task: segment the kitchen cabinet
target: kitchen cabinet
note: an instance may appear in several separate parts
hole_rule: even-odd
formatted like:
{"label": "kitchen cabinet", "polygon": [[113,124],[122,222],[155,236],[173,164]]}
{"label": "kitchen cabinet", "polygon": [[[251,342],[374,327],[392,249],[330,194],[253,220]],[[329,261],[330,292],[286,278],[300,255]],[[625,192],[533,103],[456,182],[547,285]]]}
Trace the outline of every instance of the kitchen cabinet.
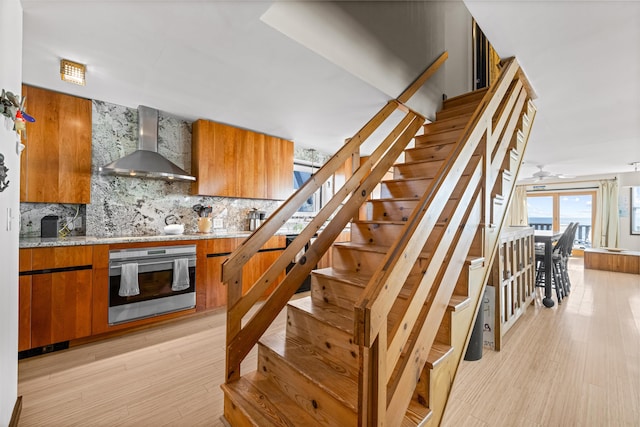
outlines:
{"label": "kitchen cabinet", "polygon": [[208,241],[208,246],[206,262],[206,277],[204,294],[206,302],[205,307],[208,309],[219,307],[226,305],[227,293],[225,285],[221,281],[222,264],[227,260],[229,256],[240,244],[242,240],[237,238],[221,238],[219,239],[213,239]]}
{"label": "kitchen cabinet", "polygon": [[18,331],[18,351],[23,351],[31,348],[31,294],[32,284],[30,276],[19,276],[19,301],[18,316],[19,320]]}
{"label": "kitchen cabinet", "polygon": [[26,147],[21,156],[21,168],[20,201],[25,202],[62,203],[85,204],[90,203],[91,149],[92,124],[91,119],[92,104],[90,100],[30,86],[23,85],[22,94],[26,99],[26,111],[37,120],[27,125],[27,139],[23,141]]}
{"label": "kitchen cabinet", "polygon": [[192,185],[193,194],[202,195],[247,198],[284,200],[291,194],[293,186],[293,142],[279,138],[223,124],[205,120],[199,120],[193,123],[192,138],[192,171],[197,179]]}
{"label": "kitchen cabinet", "polygon": [[[233,251],[243,242],[244,238],[221,238],[208,241],[205,290],[206,300],[205,308],[210,309],[226,305],[227,299],[227,292],[226,285],[221,281],[222,265]],[[283,252],[286,244],[286,236],[272,236],[260,250],[243,268],[243,295],[248,290]],[[284,271],[267,291],[265,295],[269,295],[285,275]]]}
{"label": "kitchen cabinet", "polygon": [[78,246],[76,247],[63,247],[28,249],[20,249],[19,316],[19,347],[20,351],[89,336],[91,332],[92,270],[92,247]]}
{"label": "kitchen cabinet", "polygon": [[[243,268],[243,296],[250,288],[269,268],[282,253],[286,246],[286,236],[272,236],[260,250]],[[283,271],[269,288],[265,292],[265,296],[270,295],[278,284],[284,279],[286,273]]]}

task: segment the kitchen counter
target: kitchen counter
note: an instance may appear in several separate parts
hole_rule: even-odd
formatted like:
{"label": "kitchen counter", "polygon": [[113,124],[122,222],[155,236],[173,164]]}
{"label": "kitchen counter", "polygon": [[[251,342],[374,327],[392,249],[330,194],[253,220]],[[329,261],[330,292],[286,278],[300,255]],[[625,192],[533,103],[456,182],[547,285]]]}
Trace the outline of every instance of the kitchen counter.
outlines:
{"label": "kitchen counter", "polygon": [[69,246],[112,244],[148,242],[215,239],[218,238],[227,238],[246,237],[250,236],[252,232],[246,231],[241,231],[229,232],[226,231],[222,232],[200,233],[173,235],[124,236],[118,237],[75,236],[60,238],[47,238],[33,237],[19,238],[19,249],[31,248]]}

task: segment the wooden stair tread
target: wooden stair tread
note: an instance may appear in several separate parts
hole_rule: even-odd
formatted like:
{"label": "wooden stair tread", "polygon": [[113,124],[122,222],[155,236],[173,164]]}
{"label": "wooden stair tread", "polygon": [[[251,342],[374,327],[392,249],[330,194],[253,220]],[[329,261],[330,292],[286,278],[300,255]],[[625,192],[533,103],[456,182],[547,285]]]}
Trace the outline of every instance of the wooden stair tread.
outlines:
{"label": "wooden stair tread", "polygon": [[444,108],[436,113],[436,122],[445,118],[451,118],[459,115],[468,114],[472,114],[475,110],[479,102],[474,103],[462,104],[461,105],[453,106],[448,108]]}
{"label": "wooden stair tread", "polygon": [[[378,202],[382,203],[397,202],[411,202],[418,201],[421,199],[418,197],[398,197],[396,198],[384,198],[372,199],[367,202],[371,203],[375,203]],[[451,201],[460,199],[460,197],[453,195],[447,200]],[[362,220],[365,221],[367,220]]]}
{"label": "wooden stair tread", "polygon": [[[433,178],[421,177],[413,177],[409,178],[397,178],[387,179],[380,182],[382,183],[399,183],[413,181],[433,181]],[[463,173],[462,177],[468,176],[468,174]]]}
{"label": "wooden stair tread", "polygon": [[364,243],[344,242],[337,242],[333,244],[334,247],[347,248],[361,251],[366,252],[380,253],[385,254],[390,250],[390,246],[386,246],[369,244]]}
{"label": "wooden stair tread", "polygon": [[238,380],[231,383],[221,385],[226,397],[231,400],[237,408],[245,414],[248,419],[256,425],[263,427],[278,427],[295,425],[316,426],[321,425],[310,412],[301,407],[284,393],[266,377],[258,372],[252,372],[245,375]]}
{"label": "wooden stair tread", "polygon": [[[346,242],[338,242],[333,244],[334,248],[335,247],[347,248],[364,252],[370,252],[375,253],[386,254],[390,250],[390,246],[377,245],[371,244],[362,243]],[[428,258],[431,256],[431,252],[423,251],[420,256],[422,258]],[[437,227],[447,225],[442,222],[438,222],[434,225]]]}
{"label": "wooden stair tread", "polygon": [[459,311],[465,308],[470,305],[470,299],[468,296],[460,295],[453,294],[449,301],[448,308],[452,311]]}
{"label": "wooden stair tread", "polygon": [[325,277],[363,287],[366,286],[370,279],[372,275],[366,273],[358,272],[346,272],[334,269],[331,266],[326,268],[318,269],[312,271],[312,274]]}
{"label": "wooden stair tread", "polygon": [[352,224],[371,224],[390,225],[398,225],[405,226],[407,221],[395,220],[355,220],[357,221],[352,221]]}
{"label": "wooden stair tread", "polygon": [[[463,106],[474,101],[477,105],[487,92],[488,87],[485,88],[477,89],[476,90],[459,95],[449,98],[443,101],[443,109],[452,108],[452,106],[459,105],[461,102]],[[468,103],[464,101],[468,99]]]}
{"label": "wooden stair tread", "polygon": [[396,167],[408,167],[422,164],[433,163],[441,163],[444,161],[441,159],[426,159],[424,160],[420,160],[406,161],[401,163],[397,163],[392,166]]}
{"label": "wooden stair tread", "polygon": [[[334,269],[331,267],[321,269],[313,270],[311,274],[346,283],[363,288],[367,285],[371,278],[370,274],[364,274],[361,272],[346,272]],[[412,289],[411,287],[415,285],[416,281],[420,280],[420,277],[416,275],[409,275],[407,282],[400,292],[398,296],[403,299],[407,299],[411,296]]]}
{"label": "wooden stair tread", "polygon": [[452,354],[454,350],[452,346],[436,342],[433,345],[427,357],[426,366],[432,369],[445,360],[448,356]]}
{"label": "wooden stair tread", "polygon": [[432,417],[433,413],[430,408],[427,407],[412,399],[405,415],[401,423],[401,427],[413,427],[422,425]]}
{"label": "wooden stair tread", "polygon": [[331,359],[316,350],[312,344],[298,337],[286,336],[282,334],[274,334],[261,338],[260,344],[266,347],[279,356],[281,361],[299,372],[307,379],[338,400],[353,411],[357,411],[358,389],[358,379],[351,376],[349,368],[342,365],[341,361]]}
{"label": "wooden stair tread", "polygon": [[407,201],[411,202],[412,201],[416,201],[421,200],[417,197],[398,197],[396,198],[381,198],[368,200],[369,203],[373,203],[380,202],[384,203],[385,202],[402,202]]}
{"label": "wooden stair tread", "polygon": [[[463,126],[454,126],[442,129],[432,130],[427,133],[420,135],[418,135],[414,138],[421,139],[425,139],[428,137],[440,136],[448,134],[459,133],[463,131],[466,124]],[[432,145],[443,145],[452,144],[456,142],[438,142]],[[433,123],[439,123],[437,121]]]}
{"label": "wooden stair tread", "polygon": [[455,128],[461,125],[466,126],[468,122],[472,115],[472,112],[468,112],[452,117],[441,118],[437,120],[430,123],[424,125],[424,134],[426,134],[437,131],[442,129]]}
{"label": "wooden stair tread", "polygon": [[311,296],[305,297],[289,301],[288,306],[299,310],[308,314],[318,320],[350,334],[353,334],[354,322],[354,311],[345,309],[333,304],[326,303],[318,300],[312,300]]}

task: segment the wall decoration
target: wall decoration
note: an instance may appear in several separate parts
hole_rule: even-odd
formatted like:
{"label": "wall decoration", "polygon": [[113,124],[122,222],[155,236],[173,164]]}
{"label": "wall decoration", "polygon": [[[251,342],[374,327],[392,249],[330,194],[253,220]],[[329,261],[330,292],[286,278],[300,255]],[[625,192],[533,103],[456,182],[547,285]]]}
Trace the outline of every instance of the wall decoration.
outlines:
{"label": "wall decoration", "polygon": [[5,166],[4,161],[4,155],[0,153],[0,192],[4,191],[8,186],[9,185],[9,181],[7,179],[8,175],[7,173],[9,169]]}
{"label": "wall decoration", "polygon": [[0,98],[0,113],[13,122],[13,129],[26,139],[23,134],[26,130],[26,122],[33,122],[36,120],[24,111],[24,106],[26,97],[21,97],[3,89]]}

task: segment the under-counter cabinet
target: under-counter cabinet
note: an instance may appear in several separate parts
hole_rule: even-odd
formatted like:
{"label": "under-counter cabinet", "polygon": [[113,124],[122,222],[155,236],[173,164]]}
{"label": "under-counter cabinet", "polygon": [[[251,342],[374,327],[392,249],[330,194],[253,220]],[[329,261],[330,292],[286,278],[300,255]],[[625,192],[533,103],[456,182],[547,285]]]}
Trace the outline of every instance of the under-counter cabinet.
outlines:
{"label": "under-counter cabinet", "polygon": [[92,116],[92,105],[90,100],[26,85],[22,86],[22,96],[26,98],[26,111],[37,120],[27,125],[27,139],[23,141],[26,147],[21,156],[20,202],[62,203],[85,204],[90,203]]}
{"label": "under-counter cabinet", "polygon": [[[236,248],[243,242],[244,238],[219,238],[208,241],[206,260],[206,280],[202,290],[205,296],[205,308],[210,309],[226,305],[227,299],[227,292],[226,285],[221,281],[222,265]],[[262,276],[282,253],[286,247],[286,236],[273,236],[263,246],[247,263],[243,268],[243,295]],[[274,283],[264,292],[268,296],[283,279],[286,273],[282,272]]]}
{"label": "under-counter cabinet", "polygon": [[40,347],[89,336],[91,332],[92,292],[92,249],[89,245],[77,247],[65,247],[24,249],[20,249],[19,340],[19,351]]}
{"label": "under-counter cabinet", "polygon": [[197,179],[192,185],[192,193],[200,195],[283,200],[289,197],[293,189],[293,142],[279,138],[206,120],[199,120],[193,123],[192,140],[192,171]]}

